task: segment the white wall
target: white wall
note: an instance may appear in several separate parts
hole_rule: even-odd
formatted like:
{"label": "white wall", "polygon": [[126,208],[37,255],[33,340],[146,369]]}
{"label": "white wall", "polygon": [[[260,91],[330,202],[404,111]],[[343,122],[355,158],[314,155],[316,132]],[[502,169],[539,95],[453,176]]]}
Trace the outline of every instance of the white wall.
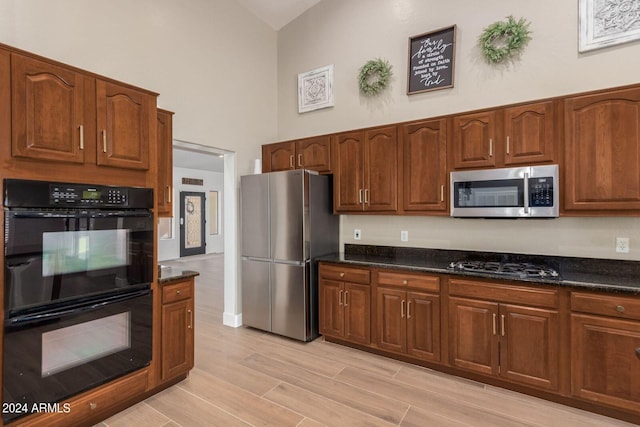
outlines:
{"label": "white wall", "polygon": [[[206,244],[206,254],[221,253],[224,251],[224,231],[221,227],[223,223],[223,188],[224,184],[223,173],[192,169],[174,167],[173,172],[173,219],[173,238],[169,239],[159,239],[158,260],[162,261],[176,259],[180,257],[180,229],[179,225],[180,211],[180,192],[186,191],[191,192],[199,192],[205,194],[205,207],[207,223],[205,228]],[[209,191],[218,191],[218,235],[210,235],[211,224],[209,221],[211,209]],[[202,179],[204,183],[202,186],[182,184],[182,177],[191,178]]]}
{"label": "white wall", "polygon": [[[434,116],[640,82],[640,41],[582,54],[578,54],[578,2],[545,0],[535,1],[488,0],[480,2],[456,0],[324,0],[278,33],[278,124],[279,140],[283,140]],[[637,218],[562,219],[547,221],[521,221],[458,220],[438,217],[360,216],[342,217],[341,241],[353,244],[353,228],[362,228],[363,239],[359,243],[400,245],[400,229],[407,229],[410,235],[408,245],[441,248],[477,249],[531,253],[544,253],[594,257],[640,259],[640,224]],[[457,24],[454,88],[406,96],[408,37]],[[503,66],[491,66],[485,63],[477,46],[477,38],[486,26],[508,16],[523,17],[531,22],[532,39],[519,61]],[[328,64],[335,64],[334,107],[303,114],[297,114],[297,74]],[[394,75],[390,88],[379,97],[371,99],[360,95],[357,84],[358,69],[367,61],[379,57],[386,59],[393,65]],[[624,255],[614,253],[615,236],[630,236],[631,253]]]}

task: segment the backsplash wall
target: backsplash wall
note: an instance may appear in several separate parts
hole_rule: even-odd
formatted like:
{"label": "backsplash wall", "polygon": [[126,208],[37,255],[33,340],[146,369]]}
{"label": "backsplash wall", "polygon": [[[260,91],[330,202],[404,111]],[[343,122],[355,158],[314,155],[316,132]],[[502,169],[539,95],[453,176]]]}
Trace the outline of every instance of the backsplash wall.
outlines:
{"label": "backsplash wall", "polygon": [[[366,215],[342,215],[341,220],[341,249],[345,243],[448,249],[475,250],[483,251],[570,256],[593,258],[640,260],[640,218],[613,218],[609,217],[587,218],[563,217],[555,219],[499,219],[464,219],[444,217],[394,216]],[[630,241],[630,253],[615,253],[616,237],[628,237]],[[408,231],[408,242],[402,242],[399,235],[402,230]],[[361,240],[354,240],[354,229],[361,229]]]}

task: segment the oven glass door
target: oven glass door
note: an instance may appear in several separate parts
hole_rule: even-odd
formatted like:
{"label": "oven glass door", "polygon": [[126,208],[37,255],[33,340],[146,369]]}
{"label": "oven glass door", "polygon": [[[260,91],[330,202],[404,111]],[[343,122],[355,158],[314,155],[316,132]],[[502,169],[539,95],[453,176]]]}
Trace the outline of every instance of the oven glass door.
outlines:
{"label": "oven glass door", "polygon": [[29,413],[40,404],[60,402],[73,395],[94,387],[148,365],[151,359],[152,347],[152,290],[146,289],[78,303],[68,304],[45,311],[5,320],[4,342],[3,417],[5,422]]}
{"label": "oven glass door", "polygon": [[125,291],[134,286],[147,285],[153,281],[153,225],[152,214],[147,211],[56,211],[50,212],[17,210],[5,211],[5,307],[9,316],[18,315],[24,311],[54,302],[121,290]]}

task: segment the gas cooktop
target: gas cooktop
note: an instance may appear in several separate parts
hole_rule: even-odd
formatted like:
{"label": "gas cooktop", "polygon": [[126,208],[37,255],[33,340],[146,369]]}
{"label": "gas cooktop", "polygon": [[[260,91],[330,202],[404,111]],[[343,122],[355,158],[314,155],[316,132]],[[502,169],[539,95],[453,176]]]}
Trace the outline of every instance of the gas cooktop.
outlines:
{"label": "gas cooktop", "polygon": [[451,262],[448,268],[453,271],[487,273],[487,274],[500,275],[523,278],[533,278],[556,279],[560,278],[558,272],[551,268],[546,266],[523,262],[508,262],[470,261],[466,260],[464,261]]}

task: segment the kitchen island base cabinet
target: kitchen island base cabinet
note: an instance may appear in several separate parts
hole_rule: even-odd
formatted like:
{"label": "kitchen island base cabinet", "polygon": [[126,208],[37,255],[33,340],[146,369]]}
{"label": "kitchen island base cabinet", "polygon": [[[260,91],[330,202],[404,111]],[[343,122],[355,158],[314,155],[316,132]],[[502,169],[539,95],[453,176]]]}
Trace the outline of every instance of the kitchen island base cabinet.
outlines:
{"label": "kitchen island base cabinet", "polygon": [[320,333],[324,335],[333,336],[358,344],[369,345],[371,338],[370,326],[371,306],[370,275],[369,270],[336,267],[338,266],[321,265],[319,269],[319,299]]}

